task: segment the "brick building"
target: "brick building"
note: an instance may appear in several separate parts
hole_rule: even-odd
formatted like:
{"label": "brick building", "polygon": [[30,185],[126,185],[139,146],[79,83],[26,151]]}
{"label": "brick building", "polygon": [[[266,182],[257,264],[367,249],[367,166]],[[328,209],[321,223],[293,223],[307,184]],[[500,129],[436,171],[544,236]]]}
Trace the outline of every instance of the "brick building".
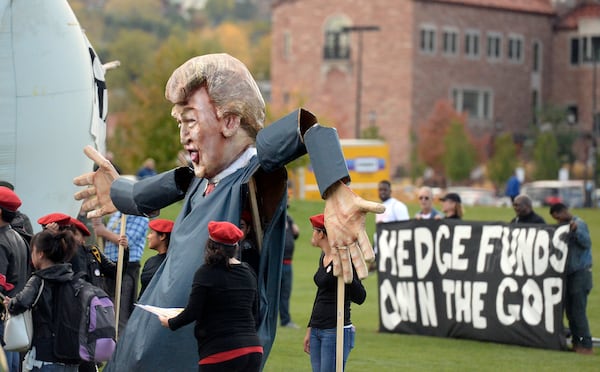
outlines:
{"label": "brick building", "polygon": [[371,125],[378,126],[379,134],[390,143],[392,169],[410,166],[411,132],[430,115],[435,103],[443,99],[449,100],[457,110],[469,113],[469,127],[476,136],[488,136],[498,129],[522,135],[532,125],[537,125],[536,110],[549,103],[569,111],[569,120],[583,131],[591,132],[595,85],[593,55],[600,53],[600,5],[593,1],[557,0],[344,0],[278,0],[272,4],[272,109],[279,114],[299,104],[318,114],[322,122],[337,127],[341,138],[352,138]]}

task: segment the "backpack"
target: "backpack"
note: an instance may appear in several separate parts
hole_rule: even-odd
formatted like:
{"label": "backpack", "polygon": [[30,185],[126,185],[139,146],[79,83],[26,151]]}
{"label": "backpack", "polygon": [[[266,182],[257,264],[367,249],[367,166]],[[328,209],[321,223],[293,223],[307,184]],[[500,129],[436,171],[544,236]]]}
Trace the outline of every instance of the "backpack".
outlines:
{"label": "backpack", "polygon": [[95,362],[104,362],[109,360],[115,350],[116,344],[115,312],[113,303],[104,290],[82,279],[83,273],[77,273],[72,280],[59,286],[56,292],[58,301],[54,301],[55,309],[54,313],[55,327],[55,341],[53,347],[54,353],[57,358],[68,361],[73,360],[79,360]]}

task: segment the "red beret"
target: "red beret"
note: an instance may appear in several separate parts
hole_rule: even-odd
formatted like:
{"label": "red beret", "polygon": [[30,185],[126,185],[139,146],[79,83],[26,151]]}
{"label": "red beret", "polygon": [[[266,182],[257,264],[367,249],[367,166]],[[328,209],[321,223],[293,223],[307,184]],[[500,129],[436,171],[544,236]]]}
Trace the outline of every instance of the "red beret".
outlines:
{"label": "red beret", "polygon": [[210,239],[218,243],[230,245],[234,245],[243,237],[243,233],[238,227],[233,224],[229,222],[223,221],[219,222],[215,221],[209,221],[208,227],[209,235]]}
{"label": "red beret", "polygon": [[6,291],[10,291],[15,288],[13,284],[6,281],[6,277],[4,274],[0,274],[0,286],[4,288]]}
{"label": "red beret", "polygon": [[72,219],[70,216],[62,213],[52,213],[41,217],[36,221],[41,225],[46,225],[52,223],[56,223],[60,226],[67,226],[72,225],[71,219]]}
{"label": "red beret", "polygon": [[165,219],[154,219],[149,222],[149,227],[153,230],[157,232],[164,233],[169,233],[172,231],[174,223],[173,221]]}
{"label": "red beret", "polygon": [[91,234],[89,230],[86,225],[77,219],[73,218],[71,218],[71,224],[75,226],[84,236],[91,236]]}
{"label": "red beret", "polygon": [[325,229],[324,220],[324,214],[320,214],[312,216],[309,218],[311,223],[314,228],[323,229]]}
{"label": "red beret", "polygon": [[9,211],[15,212],[20,207],[22,203],[16,193],[9,188],[4,186],[0,186],[0,207],[1,207]]}

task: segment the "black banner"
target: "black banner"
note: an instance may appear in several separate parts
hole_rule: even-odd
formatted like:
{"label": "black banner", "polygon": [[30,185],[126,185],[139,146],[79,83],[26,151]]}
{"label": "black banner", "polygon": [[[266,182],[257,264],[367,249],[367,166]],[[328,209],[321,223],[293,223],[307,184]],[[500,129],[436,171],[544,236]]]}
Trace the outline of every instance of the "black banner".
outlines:
{"label": "black banner", "polygon": [[379,224],[377,230],[380,331],[481,340],[551,349],[566,349],[563,325],[563,305],[564,289],[563,278],[568,248],[561,236],[568,231],[568,226],[518,225],[451,220],[412,220],[403,222]]}

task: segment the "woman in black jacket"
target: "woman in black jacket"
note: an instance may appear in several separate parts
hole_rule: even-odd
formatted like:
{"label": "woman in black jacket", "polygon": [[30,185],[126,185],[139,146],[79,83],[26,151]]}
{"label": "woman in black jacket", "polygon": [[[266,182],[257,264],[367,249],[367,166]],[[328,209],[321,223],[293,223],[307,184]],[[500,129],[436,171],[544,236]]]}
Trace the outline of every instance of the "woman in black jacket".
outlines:
{"label": "woman in black jacket", "polygon": [[[318,269],[314,276],[314,281],[318,288],[311,315],[303,343],[304,351],[309,354],[313,372],[332,372],[336,371],[337,315],[337,277],[333,275],[333,250],[329,244],[324,222],[324,214],[309,217],[313,228],[313,234],[311,240],[312,245],[321,249],[322,253],[320,257]],[[351,302],[362,304],[366,298],[366,291],[354,270],[352,283],[345,285],[344,296],[344,327],[343,364],[344,368],[350,352],[354,346],[355,336],[355,329],[351,320]]]}
{"label": "woman in black jacket", "polygon": [[[57,366],[62,372],[78,372],[79,359],[67,360],[57,357],[54,352],[54,343],[55,325],[53,313],[57,306],[65,306],[69,304],[54,303],[53,298],[61,284],[71,281],[73,274],[70,263],[64,263],[69,260],[75,252],[77,244],[71,231],[61,231],[57,233],[45,230],[33,236],[31,243],[32,249],[31,257],[33,265],[36,270],[32,275],[22,290],[12,298],[6,297],[4,303],[11,314],[19,314],[32,307],[32,317],[34,329],[32,347],[25,357],[24,365],[33,371],[54,371]],[[37,302],[33,305],[41,290],[41,293]]]}
{"label": "woman in black jacket", "polygon": [[209,238],[206,244],[205,263],[195,273],[187,306],[178,316],[171,318],[158,316],[162,325],[175,330],[195,321],[195,336],[198,342],[199,364],[199,371],[206,372],[238,371],[253,372],[260,372],[263,350],[256,331],[257,324],[258,304],[257,279],[252,269],[235,258],[243,233],[238,227],[228,222],[211,221],[208,225]]}

